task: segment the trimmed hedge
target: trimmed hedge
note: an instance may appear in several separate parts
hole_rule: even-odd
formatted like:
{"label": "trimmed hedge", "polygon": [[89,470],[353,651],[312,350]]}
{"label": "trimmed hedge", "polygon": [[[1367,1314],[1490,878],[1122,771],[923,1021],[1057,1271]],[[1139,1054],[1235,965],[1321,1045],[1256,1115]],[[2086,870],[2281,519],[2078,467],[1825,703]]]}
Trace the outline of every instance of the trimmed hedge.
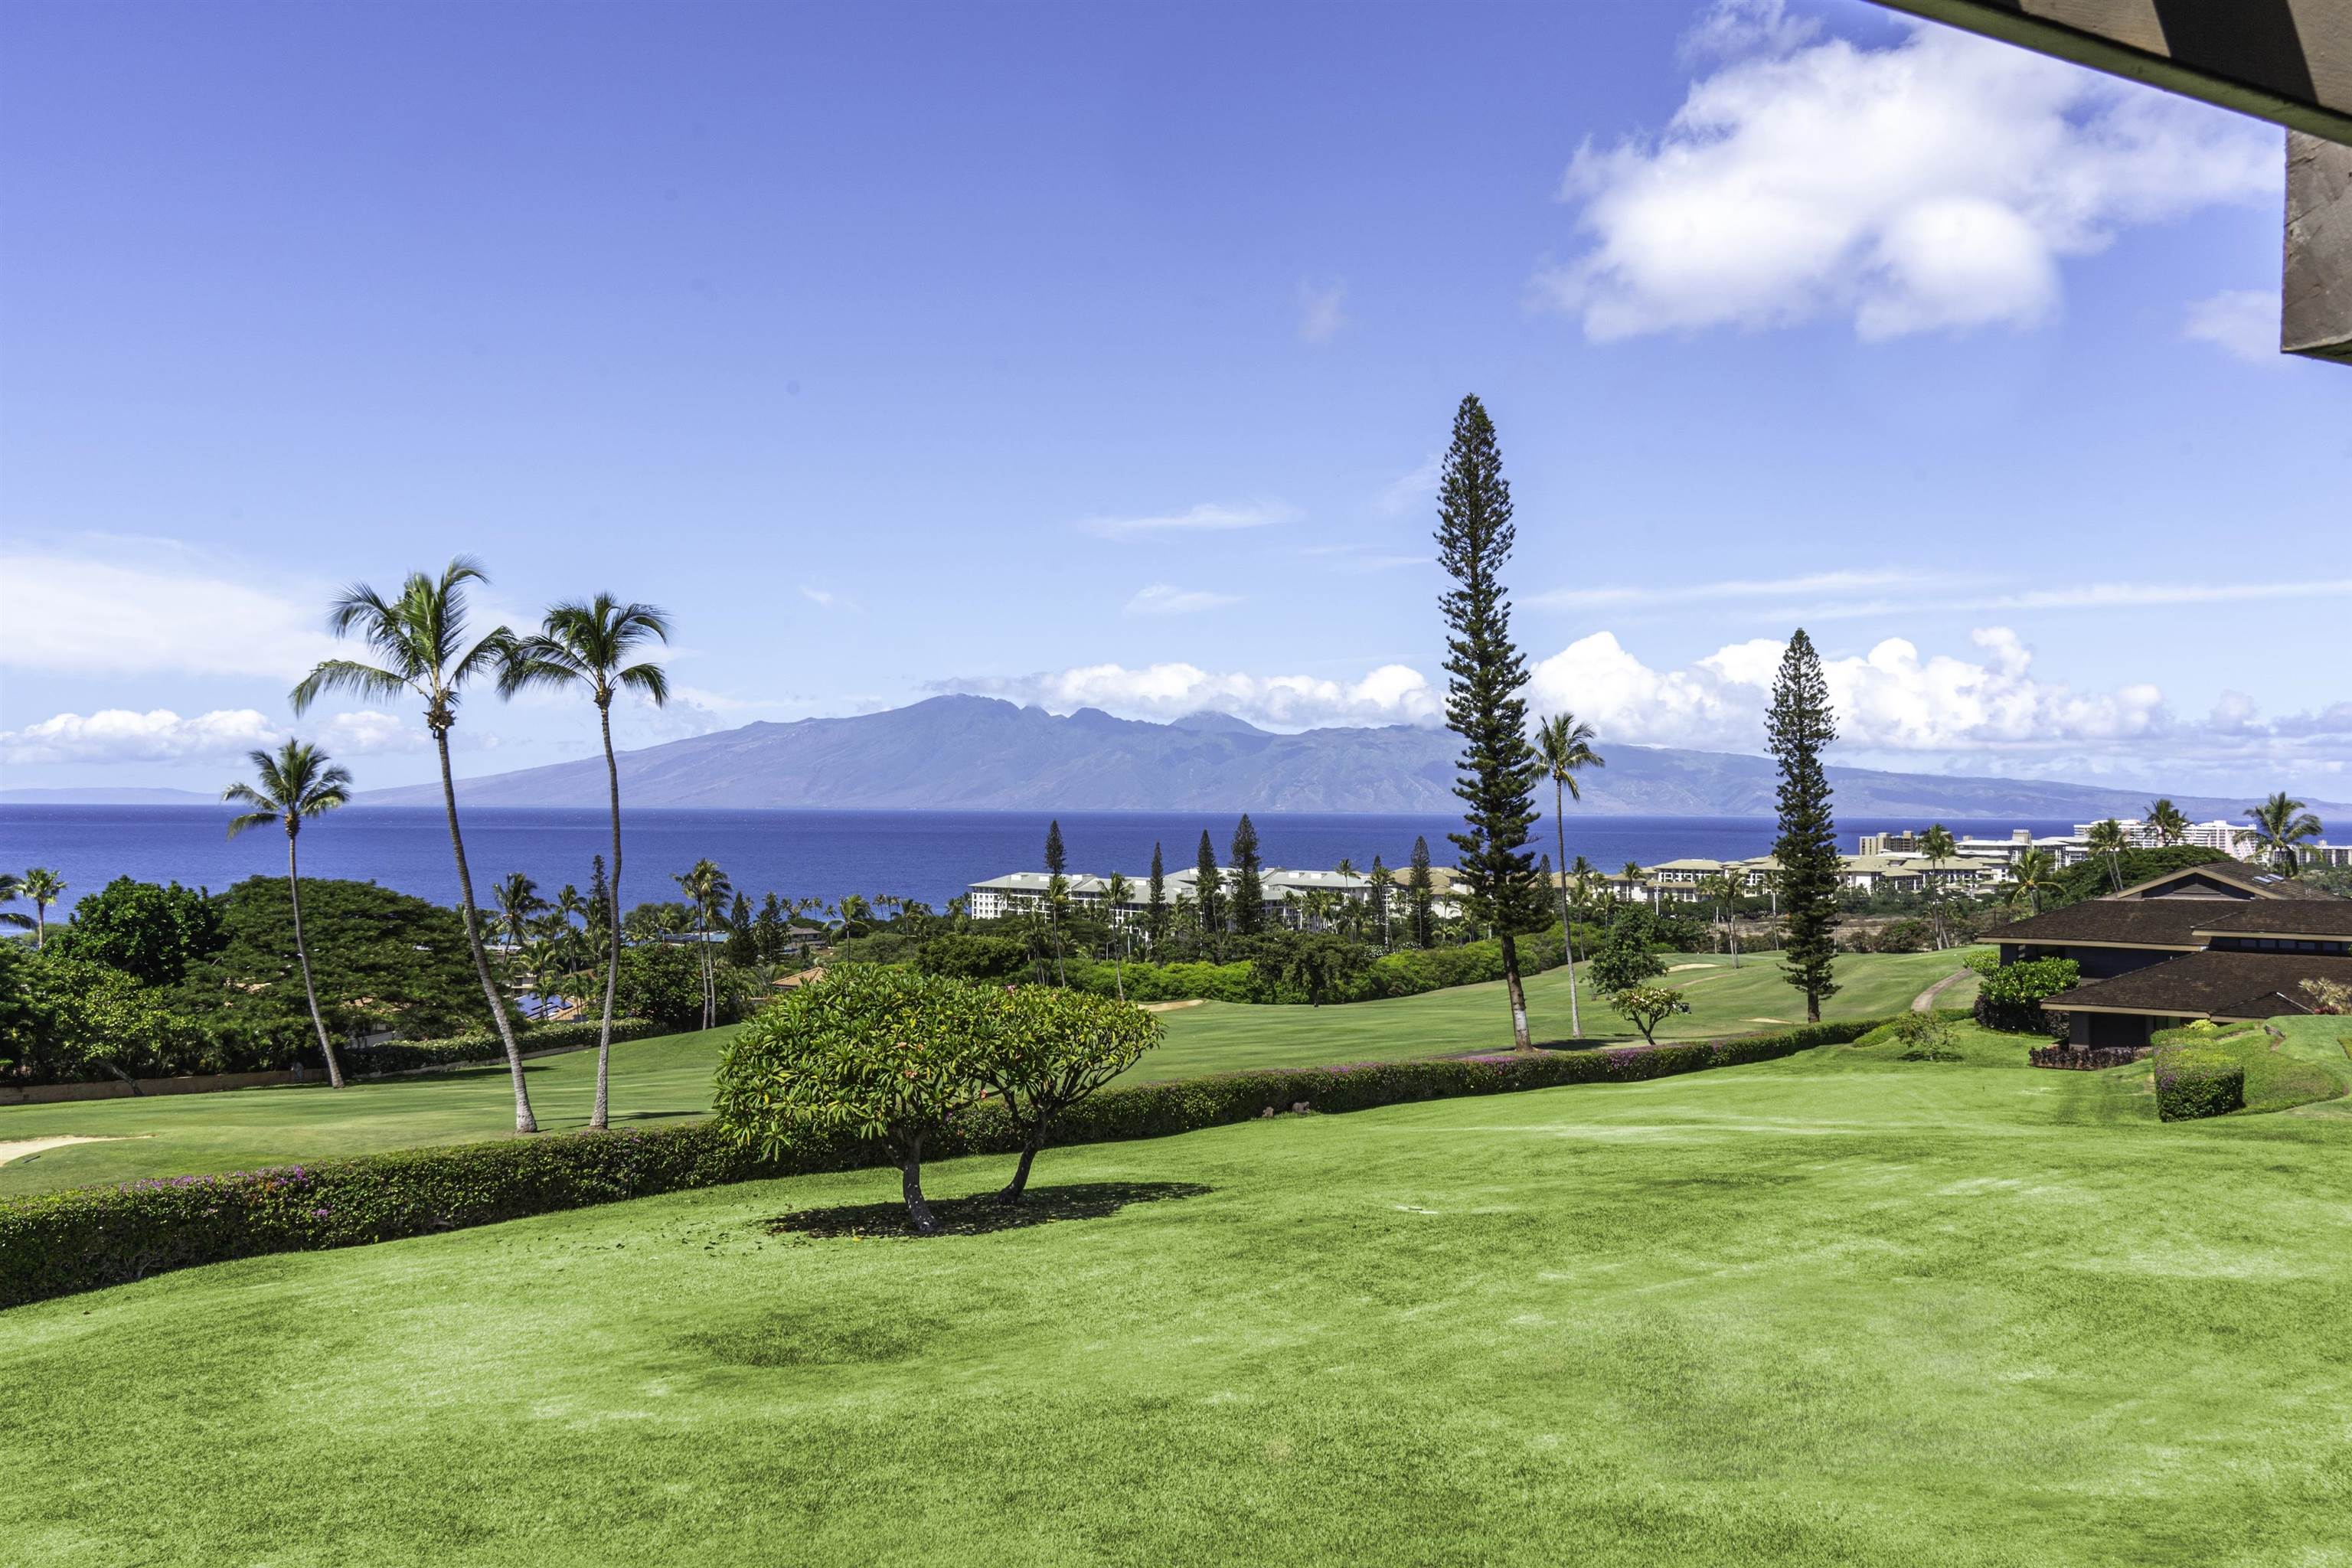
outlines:
{"label": "trimmed hedge", "polygon": [[2044,1035],[2063,1045],[2070,1037],[2070,1021],[2064,1013],[2046,1011],[2040,1005],[2044,999],[2074,988],[2080,981],[2079,963],[2072,959],[2046,958],[2000,964],[1996,958],[1986,956],[1968,960],[1968,965],[1982,976],[1972,1013],[1979,1026],[1998,1032]]}
{"label": "trimmed hedge", "polygon": [[[706,1121],[655,1131],[578,1132],[406,1151],[256,1172],[152,1180],[0,1201],[0,1309],[124,1282],[165,1271],[241,1258],[365,1245],[689,1188],[875,1165],[887,1158],[877,1146],[847,1137],[766,1159]],[[1056,1121],[1055,1146],[1158,1137],[1252,1120],[1302,1103],[1321,1113],[1595,1082],[1632,1082],[1771,1059],[1858,1038],[1887,1019],[1811,1026],[1772,1035],[1657,1047],[1495,1055],[1249,1072],[1105,1090]],[[971,1111],[935,1147],[934,1157],[1017,1152],[1021,1134],[992,1102]]]}
{"label": "trimmed hedge", "polygon": [[[341,1056],[348,1070],[355,1076],[371,1076],[502,1061],[505,1047],[496,1031],[485,1030],[470,1034],[416,1041],[389,1041],[371,1047],[341,1047]],[[518,1045],[526,1052],[596,1047],[601,1035],[601,1020],[531,1025],[518,1029]],[[612,1038],[615,1044],[677,1031],[647,1018],[614,1018]]]}
{"label": "trimmed hedge", "polygon": [[2175,1046],[2159,1047],[2156,1054],[2153,1074],[2159,1118],[2168,1121],[2219,1116],[2243,1107],[2245,1068],[2228,1052],[2207,1046]]}

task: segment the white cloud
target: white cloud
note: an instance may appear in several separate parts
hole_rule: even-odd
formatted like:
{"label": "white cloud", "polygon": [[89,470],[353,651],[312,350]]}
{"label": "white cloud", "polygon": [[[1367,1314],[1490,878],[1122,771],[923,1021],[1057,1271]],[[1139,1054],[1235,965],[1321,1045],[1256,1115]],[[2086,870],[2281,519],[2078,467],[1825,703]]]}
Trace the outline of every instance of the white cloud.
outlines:
{"label": "white cloud", "polygon": [[[1899,637],[1884,639],[1864,654],[1823,661],[1843,747],[1872,752],[1951,752],[2054,746],[2146,738],[2170,723],[2158,688],[2137,683],[2109,693],[2080,693],[2032,674],[2030,652],[2011,630],[1995,627],[1972,633],[1979,657],[1923,656],[1913,643]],[[1579,640],[1531,669],[1530,697],[1540,709],[1568,708],[1625,742],[1760,751],[1769,691],[1785,645],[1769,637],[1730,645],[1681,670],[1652,670],[1605,631]]]}
{"label": "white cloud", "polygon": [[1109,538],[1123,538],[1160,532],[1236,531],[1269,526],[1292,521],[1298,515],[1295,508],[1277,501],[1263,501],[1239,505],[1203,503],[1179,513],[1149,516],[1089,518],[1080,522],[1083,529]]}
{"label": "white cloud", "polygon": [[1124,608],[1127,615],[1167,616],[1192,614],[1242,603],[1241,596],[1201,590],[1184,590],[1164,583],[1147,585],[1131,597]]}
{"label": "white cloud", "polygon": [[1789,16],[1782,0],[1719,0],[1683,38],[1680,51],[1685,60],[1725,58],[1762,52],[1788,53],[1811,41],[1821,30],[1819,19]]}
{"label": "white cloud", "polygon": [[2241,361],[2263,365],[2281,364],[2280,300],[2274,293],[2258,290],[2231,290],[2221,292],[2189,305],[2182,330],[2183,338],[2212,343]]}
{"label": "white cloud", "polygon": [[2276,196],[2280,172],[2276,136],[2214,110],[1956,31],[1916,24],[1891,47],[1864,48],[1839,38],[1804,43],[1775,5],[1718,7],[1698,36],[1745,52],[1694,83],[1662,135],[1579,150],[1562,184],[1591,241],[1582,256],[1538,273],[1538,300],[1578,316],[1592,340],[1723,326],[1766,328],[1844,315],[1864,340],[1991,325],[2032,326],[2060,304],[2060,262],[2103,249],[2125,225],[2162,221],[2212,203]]}
{"label": "white cloud", "polygon": [[257,585],[205,571],[126,565],[56,554],[14,553],[0,558],[0,618],[9,629],[0,640],[0,661],[11,667],[81,674],[136,674],[164,671],[183,674],[254,676],[293,680],[341,650],[323,627],[325,600],[301,604]]}
{"label": "white cloud", "polygon": [[1384,665],[1352,681],[1299,675],[1257,676],[1245,673],[1215,673],[1185,663],[1165,663],[1137,668],[1107,663],[1013,679],[981,679],[940,683],[938,689],[1007,697],[1064,713],[1089,706],[1124,716],[1166,721],[1204,710],[1222,710],[1270,728],[1289,730],[1336,724],[1427,723],[1442,714],[1443,700],[1422,673],[1404,665]]}
{"label": "white cloud", "polygon": [[[109,709],[88,715],[63,713],[15,731],[0,732],[0,761],[17,765],[176,762],[239,756],[251,750],[274,748],[293,732],[254,709],[218,710],[184,718],[168,709],[142,712]],[[426,743],[424,735],[394,716],[369,710],[330,715],[308,734],[334,757],[416,750]]]}
{"label": "white cloud", "polygon": [[1303,281],[1299,290],[1300,318],[1297,330],[1300,340],[1311,343],[1325,343],[1336,337],[1348,321],[1343,310],[1345,285],[1337,281],[1323,286]]}
{"label": "white cloud", "polygon": [[1384,516],[1397,516],[1424,506],[1435,498],[1442,474],[1442,458],[1433,452],[1413,469],[1390,481],[1377,495],[1374,501],[1375,509]]}
{"label": "white cloud", "polygon": [[835,596],[831,591],[809,585],[803,584],[798,589],[803,597],[821,607],[829,608],[835,604]]}

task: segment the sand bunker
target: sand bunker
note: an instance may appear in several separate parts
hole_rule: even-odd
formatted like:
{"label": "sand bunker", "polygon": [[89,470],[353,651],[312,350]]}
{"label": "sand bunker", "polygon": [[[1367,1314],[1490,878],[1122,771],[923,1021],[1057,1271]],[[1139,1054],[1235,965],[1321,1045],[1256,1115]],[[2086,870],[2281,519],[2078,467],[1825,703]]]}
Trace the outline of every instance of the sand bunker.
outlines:
{"label": "sand bunker", "polygon": [[118,1141],[112,1138],[78,1135],[58,1135],[47,1137],[10,1141],[0,1141],[0,1165],[58,1147],[93,1142]]}

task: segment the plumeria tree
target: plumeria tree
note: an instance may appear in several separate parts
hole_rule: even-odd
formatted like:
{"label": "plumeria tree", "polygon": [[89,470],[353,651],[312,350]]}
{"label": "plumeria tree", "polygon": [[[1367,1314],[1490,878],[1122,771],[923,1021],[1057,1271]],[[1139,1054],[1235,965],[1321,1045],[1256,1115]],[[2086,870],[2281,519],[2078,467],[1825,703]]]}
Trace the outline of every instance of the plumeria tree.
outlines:
{"label": "plumeria tree", "polygon": [[849,1139],[882,1143],[901,1170],[903,1197],[914,1229],[927,1235],[939,1229],[921,1188],[921,1163],[928,1147],[989,1091],[979,1065],[990,1047],[987,1006],[1003,993],[894,966],[844,964],[831,969],[823,981],[795,988],[761,1010],[725,1048],[715,1084],[719,1124],[747,1144],[774,1155],[794,1148],[829,1147]]}
{"label": "plumeria tree", "polygon": [[1001,1101],[1024,1140],[1013,1178],[999,1194],[999,1202],[1020,1204],[1036,1155],[1049,1138],[1056,1119],[1132,1067],[1160,1037],[1159,1020],[1129,1003],[1066,989],[1032,986],[989,997],[982,1010],[988,1021],[977,1033],[983,1044],[974,1058],[973,1071]]}
{"label": "plumeria tree", "polygon": [[348,803],[351,774],[313,746],[289,737],[276,753],[257,750],[249,753],[255,781],[234,783],[224,791],[224,800],[250,808],[230,819],[226,833],[233,838],[254,826],[282,826],[288,851],[288,879],[294,944],[309,1009],[333,1089],[345,1087],[341,1066],[320,1009],[303,931],[297,843],[303,823]]}

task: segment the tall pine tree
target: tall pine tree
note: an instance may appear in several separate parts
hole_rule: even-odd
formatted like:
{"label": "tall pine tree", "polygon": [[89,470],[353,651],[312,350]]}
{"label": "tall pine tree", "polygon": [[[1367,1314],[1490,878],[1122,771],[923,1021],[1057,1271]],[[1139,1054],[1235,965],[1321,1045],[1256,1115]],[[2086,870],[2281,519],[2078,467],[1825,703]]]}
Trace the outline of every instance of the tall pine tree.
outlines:
{"label": "tall pine tree", "polygon": [[1454,584],[1439,600],[1448,628],[1446,721],[1465,741],[1454,792],[1465,803],[1465,831],[1447,836],[1458,849],[1456,874],[1469,917],[1492,928],[1500,944],[1516,1048],[1532,1048],[1515,938],[1546,925],[1543,893],[1528,845],[1537,814],[1533,794],[1540,765],[1527,735],[1526,661],[1511,637],[1509,597],[1500,577],[1517,539],[1493,424],[1475,395],[1463,398],[1440,483],[1439,561]]}
{"label": "tall pine tree", "polygon": [[1391,893],[1394,879],[1392,872],[1386,867],[1381,856],[1376,853],[1368,879],[1372,916],[1380,923],[1381,946],[1385,948],[1391,945],[1390,924],[1390,911]]}
{"label": "tall pine tree", "polygon": [[1234,872],[1229,897],[1232,928],[1239,935],[1255,935],[1261,930],[1263,910],[1262,864],[1257,835],[1246,812],[1237,822],[1231,842],[1231,863]]}
{"label": "tall pine tree", "polygon": [[1196,858],[1196,907],[1204,940],[1223,954],[1223,901],[1221,892],[1221,877],[1212,838],[1205,828],[1202,835]]}
{"label": "tall pine tree", "polygon": [[1833,977],[1841,867],[1822,752],[1837,735],[1822,663],[1807,634],[1801,628],[1794,633],[1779,668],[1767,717],[1768,749],[1779,763],[1777,862],[1779,901],[1788,925],[1783,966],[1788,982],[1806,995],[1808,1021],[1820,1021],[1822,1002],[1838,991]]}
{"label": "tall pine tree", "polygon": [[1407,881],[1409,922],[1412,938],[1417,948],[1427,949],[1433,945],[1432,913],[1433,885],[1430,853],[1425,837],[1417,837],[1412,853]]}
{"label": "tall pine tree", "polygon": [[1156,957],[1165,937],[1168,915],[1163,857],[1160,842],[1155,841],[1150,870],[1146,912],[1146,932],[1148,941]]}
{"label": "tall pine tree", "polygon": [[1066,983],[1062,951],[1061,913],[1067,898],[1066,857],[1063,838],[1057,818],[1050,822],[1044,851],[1044,862],[1049,875],[1045,900],[1050,942],[1055,968],[1056,984]]}

